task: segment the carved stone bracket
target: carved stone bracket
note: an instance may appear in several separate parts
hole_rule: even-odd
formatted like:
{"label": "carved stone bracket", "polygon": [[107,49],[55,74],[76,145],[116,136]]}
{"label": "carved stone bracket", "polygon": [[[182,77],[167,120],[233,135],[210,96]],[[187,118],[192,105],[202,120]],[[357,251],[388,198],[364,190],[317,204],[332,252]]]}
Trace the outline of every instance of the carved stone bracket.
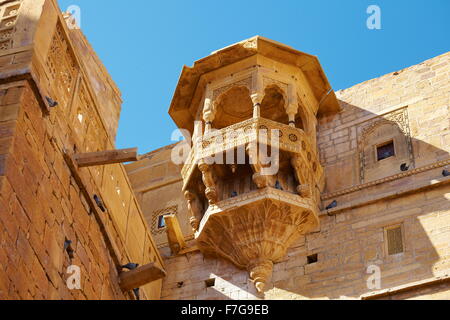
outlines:
{"label": "carved stone bracket", "polygon": [[198,165],[199,170],[202,172],[202,179],[204,184],[206,188],[205,190],[205,194],[208,200],[209,200],[209,204],[213,204],[217,202],[218,198],[218,193],[213,173],[212,168],[212,167],[205,162],[206,161],[201,160]]}
{"label": "carved stone bracket", "polygon": [[263,199],[248,203],[243,202],[237,206],[205,216],[206,221],[202,225],[197,241],[199,248],[205,255],[220,256],[228,260],[238,267],[249,271],[251,278],[259,292],[263,292],[266,285],[270,280],[273,264],[282,260],[285,256],[288,248],[302,235],[318,226],[317,211],[312,201],[304,199],[291,195],[299,201],[286,202],[270,198]]}
{"label": "carved stone bracket", "polygon": [[252,178],[254,182],[259,189],[265,188],[271,186],[272,188],[275,184],[276,178],[273,176],[263,174],[263,168],[265,167],[261,162],[261,158],[258,152],[257,144],[251,143],[246,146],[246,151],[249,157],[251,166],[252,166],[254,173]]}
{"label": "carved stone bracket", "polygon": [[198,201],[198,197],[193,192],[189,191],[185,191],[184,195],[187,202],[188,211],[190,215],[189,221],[191,226],[194,231],[197,231],[199,227],[201,219],[202,219],[202,212],[200,202]]}

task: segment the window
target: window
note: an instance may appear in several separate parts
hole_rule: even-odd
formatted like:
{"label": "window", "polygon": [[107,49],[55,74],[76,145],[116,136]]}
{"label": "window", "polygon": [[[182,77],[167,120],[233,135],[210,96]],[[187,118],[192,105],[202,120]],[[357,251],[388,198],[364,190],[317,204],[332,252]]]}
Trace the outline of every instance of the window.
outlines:
{"label": "window", "polygon": [[390,255],[395,255],[404,252],[403,240],[402,227],[399,225],[396,226],[385,228],[385,236],[387,244],[387,254]]}
{"label": "window", "polygon": [[377,160],[379,161],[395,156],[394,142],[392,140],[388,142],[379,146],[377,146]]}
{"label": "window", "polygon": [[166,227],[165,221],[164,217],[166,216],[164,215],[160,215],[158,218],[158,229],[161,229]]}
{"label": "window", "polygon": [[307,257],[307,264],[311,264],[319,262],[318,261],[318,255],[316,254],[314,254]]}

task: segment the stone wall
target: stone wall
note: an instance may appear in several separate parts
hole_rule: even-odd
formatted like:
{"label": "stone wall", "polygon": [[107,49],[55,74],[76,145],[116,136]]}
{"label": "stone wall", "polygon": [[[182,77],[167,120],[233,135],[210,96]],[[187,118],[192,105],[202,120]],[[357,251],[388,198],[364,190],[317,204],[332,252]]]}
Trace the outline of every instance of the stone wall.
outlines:
{"label": "stone wall", "polygon": [[[132,262],[142,265],[153,262],[163,269],[163,262],[150,233],[142,212],[122,164],[81,168],[74,166],[70,156],[74,154],[115,149],[114,143],[121,103],[120,93],[79,31],[68,29],[55,1],[23,0],[18,20],[28,25],[33,41],[11,51],[0,51],[0,61],[10,61],[0,67],[0,215],[0,299],[135,299],[134,293],[122,291],[119,286],[120,266]],[[160,299],[161,279],[141,287],[140,294],[142,299]],[[72,273],[66,273],[70,264],[81,268],[81,290],[69,290],[66,281]],[[23,69],[11,68],[11,61],[15,61],[18,52],[26,52]],[[94,205],[94,195],[103,200],[104,212]],[[73,257],[65,250],[65,243],[70,240]],[[52,106],[48,97],[59,104]]]}
{"label": "stone wall", "polygon": [[[336,199],[337,207],[321,212],[321,229],[300,239],[289,251],[285,260],[275,264],[272,281],[264,296],[258,295],[249,280],[246,270],[240,270],[224,260],[204,257],[198,251],[179,256],[171,256],[167,246],[160,250],[166,258],[168,277],[163,281],[162,299],[169,299],[361,299],[381,298],[398,299],[429,298],[450,299],[448,284],[450,273],[450,179],[442,175],[443,169],[450,169],[450,124],[448,120],[450,96],[450,52],[418,65],[368,81],[337,93],[342,110],[337,114],[320,118],[318,132],[318,144],[322,163],[326,171],[326,189],[322,196],[322,209]],[[386,229],[392,226],[401,227],[403,252],[389,256],[386,241]],[[396,156],[380,161],[376,159],[377,145],[384,139],[393,139],[395,146]],[[367,281],[372,274],[367,272],[369,266],[379,266],[381,273],[381,288],[368,288]],[[215,278],[215,285],[208,288],[204,280]],[[184,211],[178,213],[183,222],[188,213]],[[172,197],[182,197],[174,189]],[[307,259],[317,254],[317,262]],[[418,282],[426,282],[427,286],[416,286]],[[376,293],[391,289],[391,294]],[[150,192],[156,194],[161,190],[157,188]]]}

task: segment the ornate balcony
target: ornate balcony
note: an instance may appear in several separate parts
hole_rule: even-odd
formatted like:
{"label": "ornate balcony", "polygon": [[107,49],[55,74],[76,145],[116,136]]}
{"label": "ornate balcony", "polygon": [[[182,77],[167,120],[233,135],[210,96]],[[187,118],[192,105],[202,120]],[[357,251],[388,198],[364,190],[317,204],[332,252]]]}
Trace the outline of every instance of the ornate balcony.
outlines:
{"label": "ornate balcony", "polygon": [[299,236],[308,232],[320,224],[317,216],[320,194],[324,187],[324,172],[317,155],[316,138],[318,116],[339,110],[339,103],[321,68],[317,58],[261,37],[255,37],[218,51],[199,61],[191,68],[184,69],[169,112],[179,127],[186,129],[193,138],[193,144],[182,171],[183,191],[186,199],[192,227],[195,232],[198,244],[203,253],[227,259],[239,267],[248,269],[258,290],[262,292],[270,277],[273,264],[283,258],[287,249]]}

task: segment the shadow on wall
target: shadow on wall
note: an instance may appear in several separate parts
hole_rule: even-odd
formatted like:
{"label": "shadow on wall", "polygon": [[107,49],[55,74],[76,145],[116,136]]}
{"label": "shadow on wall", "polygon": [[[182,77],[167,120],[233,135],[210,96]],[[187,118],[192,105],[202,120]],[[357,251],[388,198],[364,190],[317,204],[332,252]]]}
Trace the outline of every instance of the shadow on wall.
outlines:
{"label": "shadow on wall", "polygon": [[[418,192],[396,196],[366,205],[357,206],[330,216],[321,217],[322,228],[319,233],[307,235],[305,245],[290,249],[289,259],[275,267],[272,289],[266,293],[266,298],[329,298],[334,299],[342,297],[357,298],[366,293],[406,284],[412,282],[432,278],[448,269],[448,262],[440,260],[441,251],[448,250],[446,243],[450,234],[438,219],[450,211],[450,202],[442,186],[435,189],[425,188]],[[329,138],[319,137],[319,148],[321,152],[321,159],[326,171],[327,184],[323,204],[323,208],[336,199],[339,207],[354,203],[363,202],[391,193],[400,193],[414,187],[429,185],[432,180],[444,179],[443,170],[448,167],[449,152],[410,136],[424,137],[427,141],[430,135],[442,135],[442,117],[435,119],[429,116],[418,114],[422,111],[406,107],[396,108],[381,116],[340,100],[343,112],[323,120],[324,132],[328,129],[327,124],[334,129]],[[378,289],[367,282],[373,271],[368,273],[368,266],[380,266],[381,276],[381,285]],[[340,194],[343,189],[379,181],[377,185],[364,187],[359,191]],[[318,261],[309,264],[305,256],[318,254]],[[343,124],[338,120],[350,115],[356,115],[353,120]],[[406,175],[393,180],[384,178],[402,174]],[[277,272],[285,273],[285,277],[278,277]],[[440,161],[440,166],[432,166]]]}

